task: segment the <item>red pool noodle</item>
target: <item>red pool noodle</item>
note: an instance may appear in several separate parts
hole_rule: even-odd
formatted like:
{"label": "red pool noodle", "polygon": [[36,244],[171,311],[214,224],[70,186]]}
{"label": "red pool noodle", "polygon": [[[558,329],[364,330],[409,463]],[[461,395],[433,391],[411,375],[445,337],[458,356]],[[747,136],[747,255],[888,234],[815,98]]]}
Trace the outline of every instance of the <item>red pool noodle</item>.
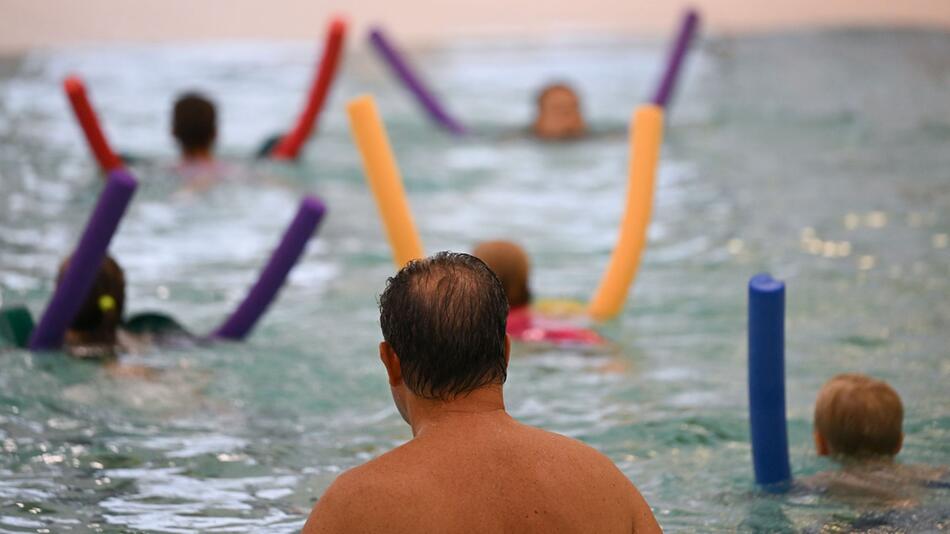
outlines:
{"label": "red pool noodle", "polygon": [[82,80],[77,76],[69,76],[63,81],[63,86],[71,104],[76,117],[84,133],[90,148],[98,162],[103,172],[107,173],[122,167],[122,161],[111,149],[100,126],[98,119],[90,103]]}
{"label": "red pool noodle", "polygon": [[315,126],[318,115],[323,106],[336,73],[340,58],[346,31],[346,22],[341,18],[335,18],[330,23],[324,48],[317,75],[311,88],[306,106],[299,118],[295,127],[290,133],[284,136],[272,152],[271,157],[278,159],[296,159],[301,149]]}

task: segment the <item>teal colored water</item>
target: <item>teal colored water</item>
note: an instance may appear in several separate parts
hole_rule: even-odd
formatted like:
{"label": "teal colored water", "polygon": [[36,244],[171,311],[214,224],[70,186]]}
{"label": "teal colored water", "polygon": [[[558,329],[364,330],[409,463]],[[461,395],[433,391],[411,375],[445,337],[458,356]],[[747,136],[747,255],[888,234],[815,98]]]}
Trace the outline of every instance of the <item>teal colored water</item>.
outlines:
{"label": "teal colored water", "polygon": [[[315,139],[299,167],[253,164],[248,157],[265,137],[289,127],[310,81],[316,49],[304,44],[145,45],[48,51],[0,60],[0,297],[5,305],[25,303],[38,315],[50,293],[58,262],[74,243],[100,188],[99,178],[58,84],[66,73],[82,73],[114,146],[149,160],[133,169],[143,183],[111,249],[127,271],[129,311],[164,310],[198,333],[212,330],[240,300],[305,192],[325,197],[331,212],[276,303],[247,343],[147,352],[123,360],[157,369],[150,377],[128,377],[60,354],[0,353],[0,530],[7,532],[291,532],[299,530],[313,503],[339,473],[403,443],[410,435],[393,408],[375,348],[380,338],[375,299],[394,267],[350,137],[343,105],[350,95],[374,92],[388,124],[426,250],[468,250],[480,239],[507,237],[523,242],[534,260],[534,290],[540,297],[586,299],[594,289],[614,242],[626,187],[627,142],[623,134],[572,144],[540,144],[509,135],[530,120],[533,93],[543,82],[562,78],[578,86],[595,129],[623,130],[635,104],[650,95],[665,50],[662,42],[595,39],[534,42],[468,42],[416,51],[414,56],[452,111],[485,135],[457,141],[434,130],[374,57],[359,49],[348,56]],[[602,329],[615,346],[589,354],[516,345],[506,395],[511,412],[520,420],[583,440],[607,454],[639,487],[668,531],[795,531],[854,518],[859,512],[812,495],[765,496],[753,487],[748,439],[745,361],[745,285],[751,274],[767,270],[788,282],[787,396],[793,471],[800,477],[834,467],[813,456],[810,415],[819,385],[837,372],[860,371],[886,379],[902,394],[906,408],[904,463],[950,464],[950,285],[950,34],[906,31],[837,31],[789,35],[706,39],[691,58],[668,122],[648,249],[625,314]],[[206,194],[183,194],[170,170],[175,158],[168,116],[173,95],[189,87],[206,90],[220,106],[220,150],[242,176]],[[947,502],[947,490],[934,490],[934,502]]]}

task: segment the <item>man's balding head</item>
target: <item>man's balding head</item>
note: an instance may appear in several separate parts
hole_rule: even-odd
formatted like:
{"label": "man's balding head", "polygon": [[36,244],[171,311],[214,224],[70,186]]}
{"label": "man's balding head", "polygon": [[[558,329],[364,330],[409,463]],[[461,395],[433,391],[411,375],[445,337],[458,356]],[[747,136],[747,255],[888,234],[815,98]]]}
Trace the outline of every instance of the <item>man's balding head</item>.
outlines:
{"label": "man's balding head", "polygon": [[506,326],[508,304],[502,284],[485,263],[473,256],[462,253],[441,252],[425,259],[412,261],[388,280],[386,288],[380,297],[380,321],[384,338],[398,357],[404,383],[412,393],[422,398],[448,400],[487,385],[504,383],[507,369]]}

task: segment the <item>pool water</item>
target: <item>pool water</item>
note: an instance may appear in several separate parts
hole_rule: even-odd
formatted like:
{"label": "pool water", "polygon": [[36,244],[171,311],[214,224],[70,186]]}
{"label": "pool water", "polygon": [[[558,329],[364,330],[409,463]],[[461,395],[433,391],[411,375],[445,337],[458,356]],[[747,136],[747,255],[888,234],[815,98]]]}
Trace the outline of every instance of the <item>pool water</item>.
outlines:
{"label": "pool water", "polygon": [[[111,249],[127,271],[127,311],[164,310],[198,333],[212,331],[241,298],[306,192],[325,197],[330,213],[274,306],[248,341],[131,355],[124,362],[158,369],[148,377],[130,377],[58,354],[0,353],[0,529],[4,532],[292,532],[300,529],[313,503],[340,472],[389,450],[411,436],[394,409],[375,350],[380,337],[375,299],[394,267],[350,137],[343,105],[350,96],[372,91],[386,120],[426,250],[468,250],[480,239],[507,237],[523,243],[534,260],[534,292],[541,297],[585,300],[595,287],[616,237],[626,186],[627,139],[615,134],[573,144],[540,144],[511,135],[529,121],[534,92],[544,81],[567,80],[577,86],[594,129],[624,129],[634,105],[651,94],[666,47],[662,41],[601,38],[501,42],[467,41],[412,52],[450,109],[482,135],[458,141],[435,130],[362,43],[348,55],[315,139],[299,166],[249,163],[260,141],[292,123],[311,78],[316,47],[307,43],[138,45],[51,50],[0,60],[0,296],[5,305],[25,303],[38,315],[50,293],[58,263],[74,243],[100,188],[99,177],[58,84],[70,71],[82,74],[114,146],[148,160],[132,169],[143,183]],[[814,496],[761,494],[753,486],[747,424],[745,342],[746,281],[765,270],[787,281],[787,389],[792,465],[797,476],[833,468],[814,455],[810,431],[814,397],[821,384],[836,372],[862,371],[891,381],[906,402],[904,463],[950,464],[950,243],[950,34],[909,30],[839,31],[705,39],[691,56],[667,124],[649,246],[625,314],[601,329],[615,343],[592,353],[516,345],[506,392],[509,409],[521,421],[578,438],[604,452],[638,485],[667,531],[795,531],[856,517],[861,512]],[[176,155],[168,132],[173,95],[190,87],[210,92],[220,107],[220,153],[243,169],[235,180],[204,194],[183,194],[170,171]],[[933,501],[947,503],[948,491],[934,489]]]}

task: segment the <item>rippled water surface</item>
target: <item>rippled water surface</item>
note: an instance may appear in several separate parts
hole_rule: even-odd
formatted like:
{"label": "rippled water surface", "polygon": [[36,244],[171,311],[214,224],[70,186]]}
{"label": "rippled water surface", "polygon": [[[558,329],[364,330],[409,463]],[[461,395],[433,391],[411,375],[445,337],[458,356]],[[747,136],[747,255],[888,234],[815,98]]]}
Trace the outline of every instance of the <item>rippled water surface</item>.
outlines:
{"label": "rippled water surface", "polygon": [[[50,293],[58,261],[70,250],[99,190],[99,179],[58,84],[67,72],[82,73],[114,145],[147,161],[132,168],[143,183],[111,249],[127,271],[129,311],[164,310],[198,333],[213,329],[241,298],[305,192],[320,194],[330,206],[329,216],[270,313],[247,343],[148,352],[124,360],[159,370],[148,378],[132,377],[57,354],[0,353],[0,531],[292,532],[299,529],[313,503],[339,472],[389,450],[410,436],[393,408],[376,352],[379,335],[375,298],[393,267],[349,134],[343,104],[351,96],[370,90],[379,97],[427,250],[468,249],[481,238],[508,237],[523,242],[534,260],[534,291],[542,297],[585,299],[594,288],[613,244],[625,194],[626,140],[621,133],[574,144],[538,144],[512,136],[529,120],[534,92],[542,82],[563,78],[581,89],[592,124],[599,130],[623,130],[634,104],[649,96],[665,50],[661,41],[600,40],[469,43],[415,51],[417,60],[452,109],[482,135],[459,141],[435,131],[375,59],[358,46],[348,57],[316,137],[300,166],[254,165],[249,157],[262,139],[287,127],[301,103],[316,50],[309,44],[137,46],[47,51],[0,60],[0,297],[5,305],[24,303],[39,314]],[[509,408],[519,420],[581,439],[609,455],[643,492],[669,531],[798,530],[855,516],[855,511],[811,496],[762,496],[751,485],[745,382],[745,285],[749,276],[765,269],[788,281],[788,405],[793,471],[802,476],[832,467],[814,456],[810,433],[813,400],[820,384],[836,372],[861,371],[888,379],[906,403],[905,463],[950,464],[950,290],[950,34],[903,31],[841,31],[780,36],[706,39],[691,58],[668,124],[649,246],[627,312],[602,330],[616,345],[593,355],[516,345],[507,390]],[[242,172],[233,181],[206,194],[184,194],[170,171],[176,155],[168,133],[170,104],[176,92],[197,87],[212,94],[221,109],[220,150]]]}

